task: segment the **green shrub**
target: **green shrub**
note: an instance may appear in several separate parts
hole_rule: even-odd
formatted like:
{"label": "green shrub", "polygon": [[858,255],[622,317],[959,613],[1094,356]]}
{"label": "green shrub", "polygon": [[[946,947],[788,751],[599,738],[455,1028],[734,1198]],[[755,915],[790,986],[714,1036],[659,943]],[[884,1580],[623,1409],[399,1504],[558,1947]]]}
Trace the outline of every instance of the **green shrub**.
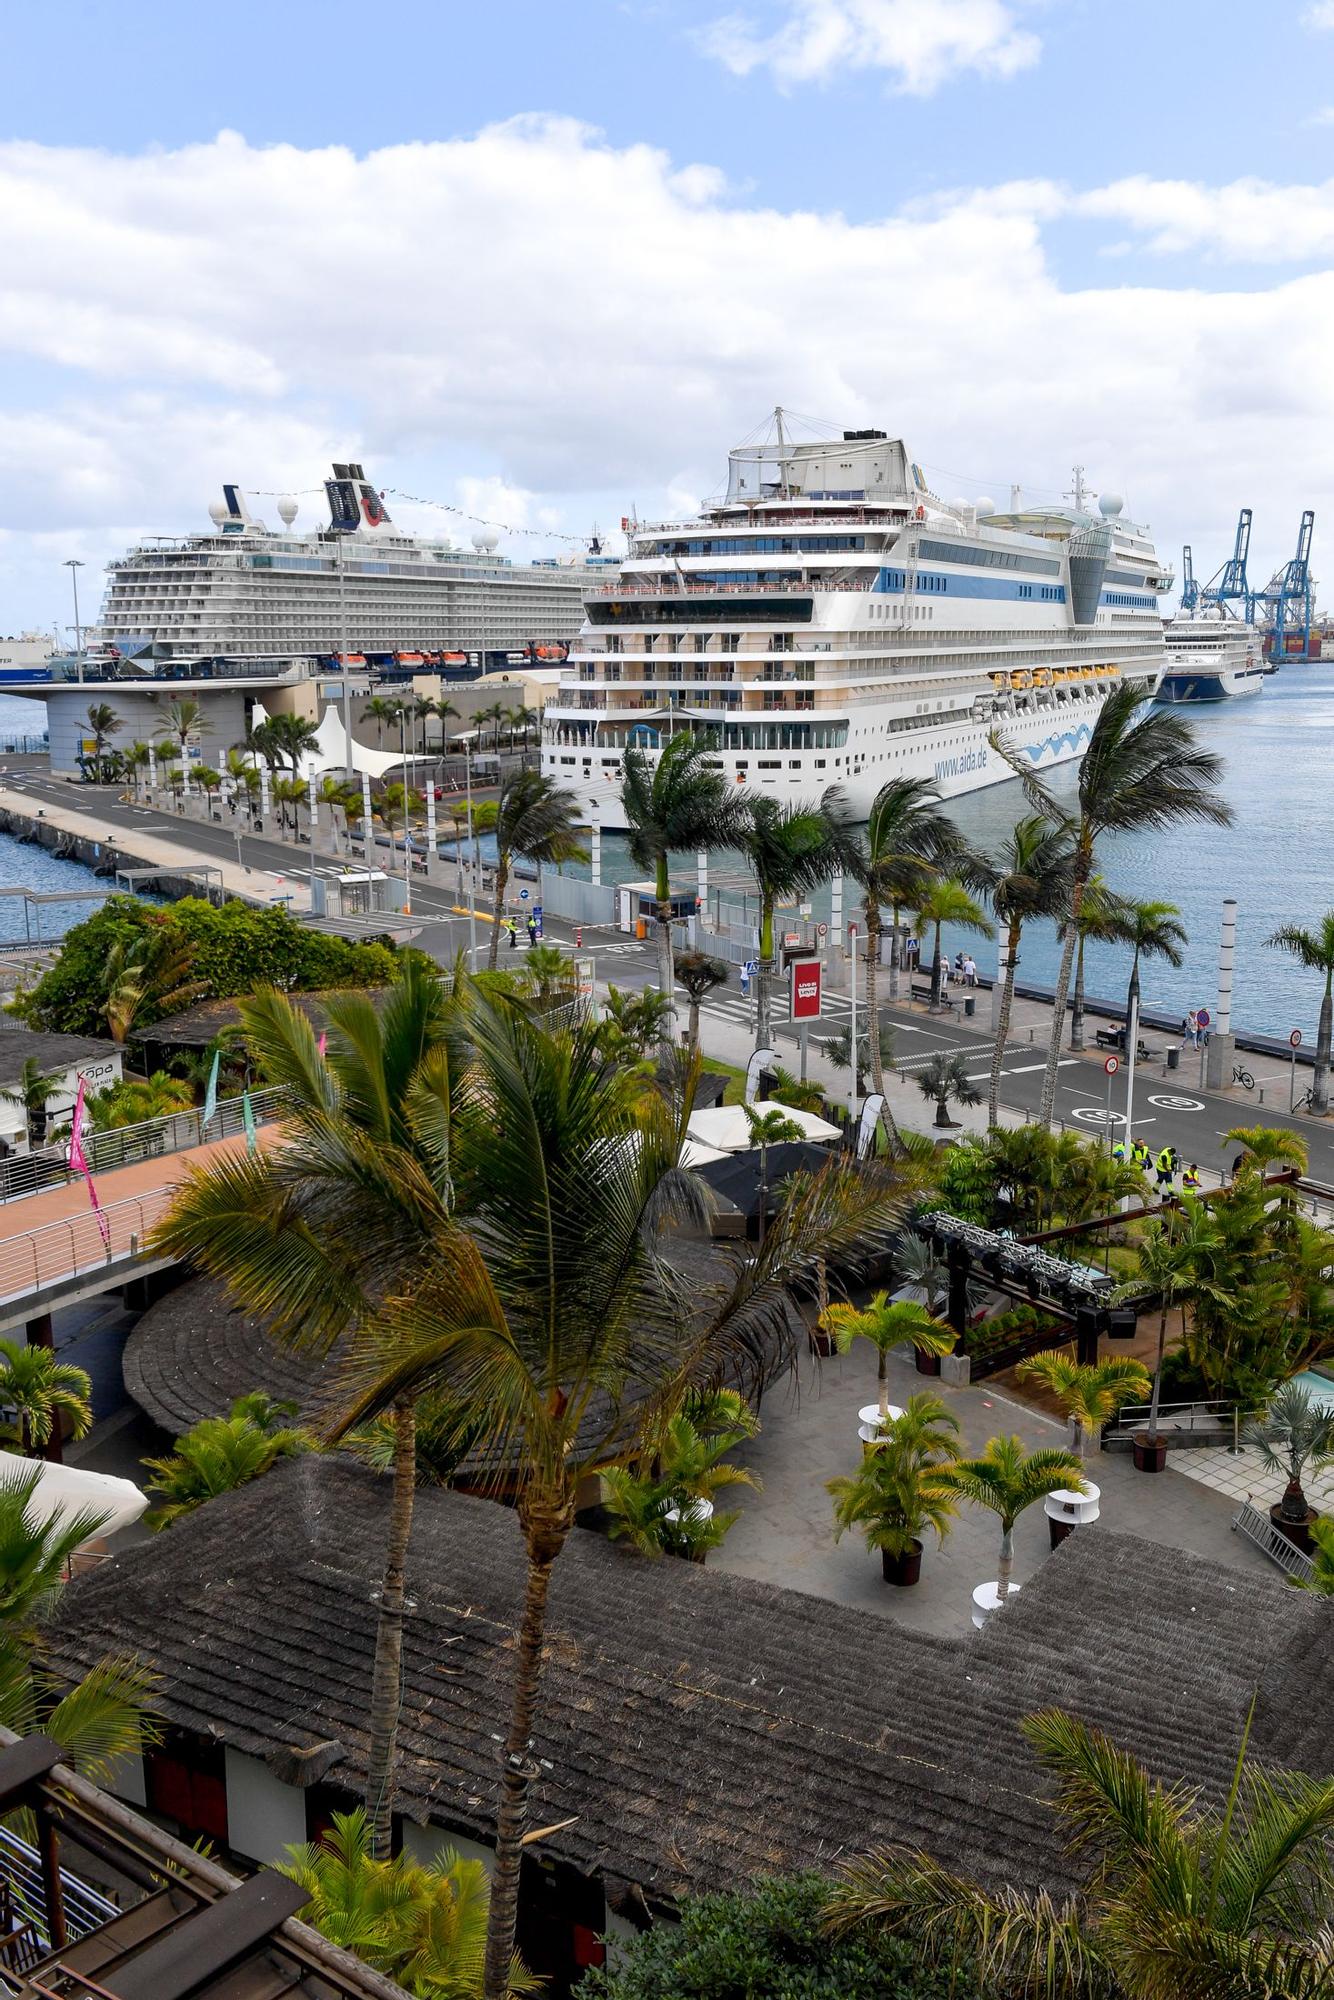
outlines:
{"label": "green shrub", "polygon": [[684,1899],[680,1924],[661,1923],[625,1949],[616,1970],[588,1973],[577,1989],[578,2000],[948,2000],[977,2000],[971,1984],[918,1966],[909,1943],[878,1934],[854,1935],[834,1940],[823,1933],[822,1912],[831,1884],[816,1874],[760,1881],[751,1892],[727,1892]]}
{"label": "green shrub", "polygon": [[1029,1304],[1020,1303],[1000,1314],[967,1329],[961,1341],[961,1348],[974,1362],[988,1359],[1006,1349],[1039,1333],[1060,1334],[1061,1323]]}

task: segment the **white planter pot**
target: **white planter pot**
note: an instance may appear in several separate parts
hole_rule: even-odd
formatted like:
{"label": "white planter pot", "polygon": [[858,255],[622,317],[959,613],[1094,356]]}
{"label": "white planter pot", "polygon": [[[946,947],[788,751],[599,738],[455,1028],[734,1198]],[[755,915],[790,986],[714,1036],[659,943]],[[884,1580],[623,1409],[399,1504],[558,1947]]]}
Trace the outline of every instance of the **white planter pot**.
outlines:
{"label": "white planter pot", "polygon": [[[993,1580],[976,1586],[972,1594],[972,1624],[980,1630],[1001,1609],[997,1582]],[[1007,1600],[1019,1594],[1021,1588],[1019,1584],[1010,1582]]]}

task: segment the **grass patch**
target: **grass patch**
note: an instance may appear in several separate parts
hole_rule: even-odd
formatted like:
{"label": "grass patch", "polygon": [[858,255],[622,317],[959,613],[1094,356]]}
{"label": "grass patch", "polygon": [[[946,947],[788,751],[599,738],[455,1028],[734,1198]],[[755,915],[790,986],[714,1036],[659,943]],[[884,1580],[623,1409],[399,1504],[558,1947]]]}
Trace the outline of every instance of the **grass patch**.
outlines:
{"label": "grass patch", "polygon": [[742,1104],[744,1096],[745,1070],[717,1059],[704,1057],[701,1065],[704,1072],[724,1076],[729,1079],[720,1102],[726,1105]]}

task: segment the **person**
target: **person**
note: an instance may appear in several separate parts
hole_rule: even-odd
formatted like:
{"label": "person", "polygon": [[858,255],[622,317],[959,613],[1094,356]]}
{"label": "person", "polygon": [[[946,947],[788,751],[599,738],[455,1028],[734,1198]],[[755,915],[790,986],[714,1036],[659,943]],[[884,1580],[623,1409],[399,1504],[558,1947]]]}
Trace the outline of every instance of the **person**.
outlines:
{"label": "person", "polygon": [[1112,1146],[1112,1158],[1117,1165],[1125,1165],[1127,1157],[1127,1149],[1124,1140],[1119,1140]]}
{"label": "person", "polygon": [[962,948],[956,952],[954,964],[954,974],[961,979],[966,975],[965,957]]}
{"label": "person", "polygon": [[509,915],[505,920],[505,926],[507,935],[508,945],[511,950],[517,948],[517,927],[513,915]]}
{"label": "person", "polygon": [[1183,1021],[1182,1047],[1189,1041],[1190,1045],[1197,1048],[1199,1044],[1199,1029],[1198,1012],[1192,1007]]}
{"label": "person", "polygon": [[1159,1190],[1173,1188],[1178,1161],[1175,1149],[1167,1143],[1158,1153],[1156,1161],[1156,1183]]}
{"label": "person", "polygon": [[963,966],[963,974],[964,982],[970,987],[975,987],[977,983],[977,969],[976,962],[969,953],[964,959]]}
{"label": "person", "polygon": [[1151,1152],[1146,1142],[1142,1138],[1134,1140],[1131,1146],[1131,1159],[1134,1165],[1142,1171],[1147,1171],[1151,1162]]}
{"label": "person", "polygon": [[1198,1166],[1194,1163],[1190,1163],[1184,1170],[1182,1176],[1182,1187],[1184,1192],[1193,1194],[1199,1192],[1201,1187],[1201,1180]]}
{"label": "person", "polygon": [[535,917],[531,910],[527,913],[526,926],[530,948],[535,947],[538,941],[538,931]]}

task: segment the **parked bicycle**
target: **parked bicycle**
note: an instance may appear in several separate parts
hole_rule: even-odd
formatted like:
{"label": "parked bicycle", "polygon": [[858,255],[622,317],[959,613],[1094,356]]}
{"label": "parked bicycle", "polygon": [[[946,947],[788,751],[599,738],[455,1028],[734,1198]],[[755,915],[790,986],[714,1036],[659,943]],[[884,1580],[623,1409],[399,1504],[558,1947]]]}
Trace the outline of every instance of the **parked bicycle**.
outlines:
{"label": "parked bicycle", "polygon": [[1239,1084],[1248,1091],[1255,1089],[1255,1078],[1245,1067],[1235,1063],[1232,1070],[1232,1081]]}

